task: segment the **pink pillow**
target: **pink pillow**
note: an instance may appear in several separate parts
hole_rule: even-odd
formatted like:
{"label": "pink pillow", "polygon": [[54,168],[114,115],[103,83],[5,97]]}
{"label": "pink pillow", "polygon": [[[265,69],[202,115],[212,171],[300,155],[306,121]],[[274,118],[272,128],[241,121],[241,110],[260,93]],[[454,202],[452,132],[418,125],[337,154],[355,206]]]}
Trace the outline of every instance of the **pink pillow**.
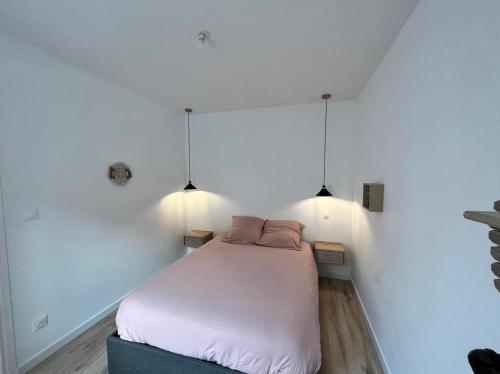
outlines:
{"label": "pink pillow", "polygon": [[301,222],[290,220],[267,220],[264,226],[264,230],[261,239],[256,244],[261,246],[283,248],[288,248],[297,250],[301,250],[301,237],[302,231],[305,226]]}
{"label": "pink pillow", "polygon": [[222,241],[235,244],[254,244],[261,238],[262,232],[263,227],[265,222],[264,220],[256,217],[240,216],[233,216],[232,221],[232,226],[226,234]]}

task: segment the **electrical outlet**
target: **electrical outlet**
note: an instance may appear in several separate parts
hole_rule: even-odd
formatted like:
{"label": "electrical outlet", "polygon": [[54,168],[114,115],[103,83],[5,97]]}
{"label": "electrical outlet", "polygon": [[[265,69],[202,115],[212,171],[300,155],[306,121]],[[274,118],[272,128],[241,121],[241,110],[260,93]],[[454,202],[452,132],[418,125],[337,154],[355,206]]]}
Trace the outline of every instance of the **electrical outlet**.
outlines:
{"label": "electrical outlet", "polygon": [[32,322],[32,332],[36,332],[44,328],[48,325],[48,315],[46,314],[36,319]]}

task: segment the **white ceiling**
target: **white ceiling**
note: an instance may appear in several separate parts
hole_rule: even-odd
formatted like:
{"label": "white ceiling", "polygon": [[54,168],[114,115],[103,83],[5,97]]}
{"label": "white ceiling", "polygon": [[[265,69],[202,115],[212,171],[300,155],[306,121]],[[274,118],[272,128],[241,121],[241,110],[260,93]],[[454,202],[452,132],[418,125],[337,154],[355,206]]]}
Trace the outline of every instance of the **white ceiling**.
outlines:
{"label": "white ceiling", "polygon": [[[88,0],[80,1],[58,0],[0,0],[0,24],[3,29],[26,41],[39,46],[67,61],[80,66],[174,109],[191,106],[198,112],[233,110],[256,107],[318,102],[322,92],[332,92],[337,100],[352,99],[357,97],[419,0],[141,0]],[[200,52],[195,39],[196,32],[204,29],[211,31],[213,44]]]}

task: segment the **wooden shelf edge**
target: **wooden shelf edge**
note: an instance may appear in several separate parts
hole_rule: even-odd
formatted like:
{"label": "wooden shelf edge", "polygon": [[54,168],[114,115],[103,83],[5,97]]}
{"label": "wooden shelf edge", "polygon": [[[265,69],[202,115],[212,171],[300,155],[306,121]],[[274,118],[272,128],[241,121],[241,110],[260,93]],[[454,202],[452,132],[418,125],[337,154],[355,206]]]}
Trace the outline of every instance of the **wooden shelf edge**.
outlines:
{"label": "wooden shelf edge", "polygon": [[465,211],[463,214],[464,218],[477,222],[489,225],[491,227],[496,229],[500,229],[500,212],[494,211]]}

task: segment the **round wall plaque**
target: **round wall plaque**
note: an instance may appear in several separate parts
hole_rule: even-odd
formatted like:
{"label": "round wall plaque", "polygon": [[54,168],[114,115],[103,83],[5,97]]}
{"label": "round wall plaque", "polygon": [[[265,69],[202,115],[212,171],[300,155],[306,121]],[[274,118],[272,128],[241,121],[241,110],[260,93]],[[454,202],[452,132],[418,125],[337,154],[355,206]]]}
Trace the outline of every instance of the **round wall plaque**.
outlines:
{"label": "round wall plaque", "polygon": [[130,168],[124,163],[115,163],[109,167],[108,176],[112,183],[119,186],[125,185],[132,176],[132,174]]}

